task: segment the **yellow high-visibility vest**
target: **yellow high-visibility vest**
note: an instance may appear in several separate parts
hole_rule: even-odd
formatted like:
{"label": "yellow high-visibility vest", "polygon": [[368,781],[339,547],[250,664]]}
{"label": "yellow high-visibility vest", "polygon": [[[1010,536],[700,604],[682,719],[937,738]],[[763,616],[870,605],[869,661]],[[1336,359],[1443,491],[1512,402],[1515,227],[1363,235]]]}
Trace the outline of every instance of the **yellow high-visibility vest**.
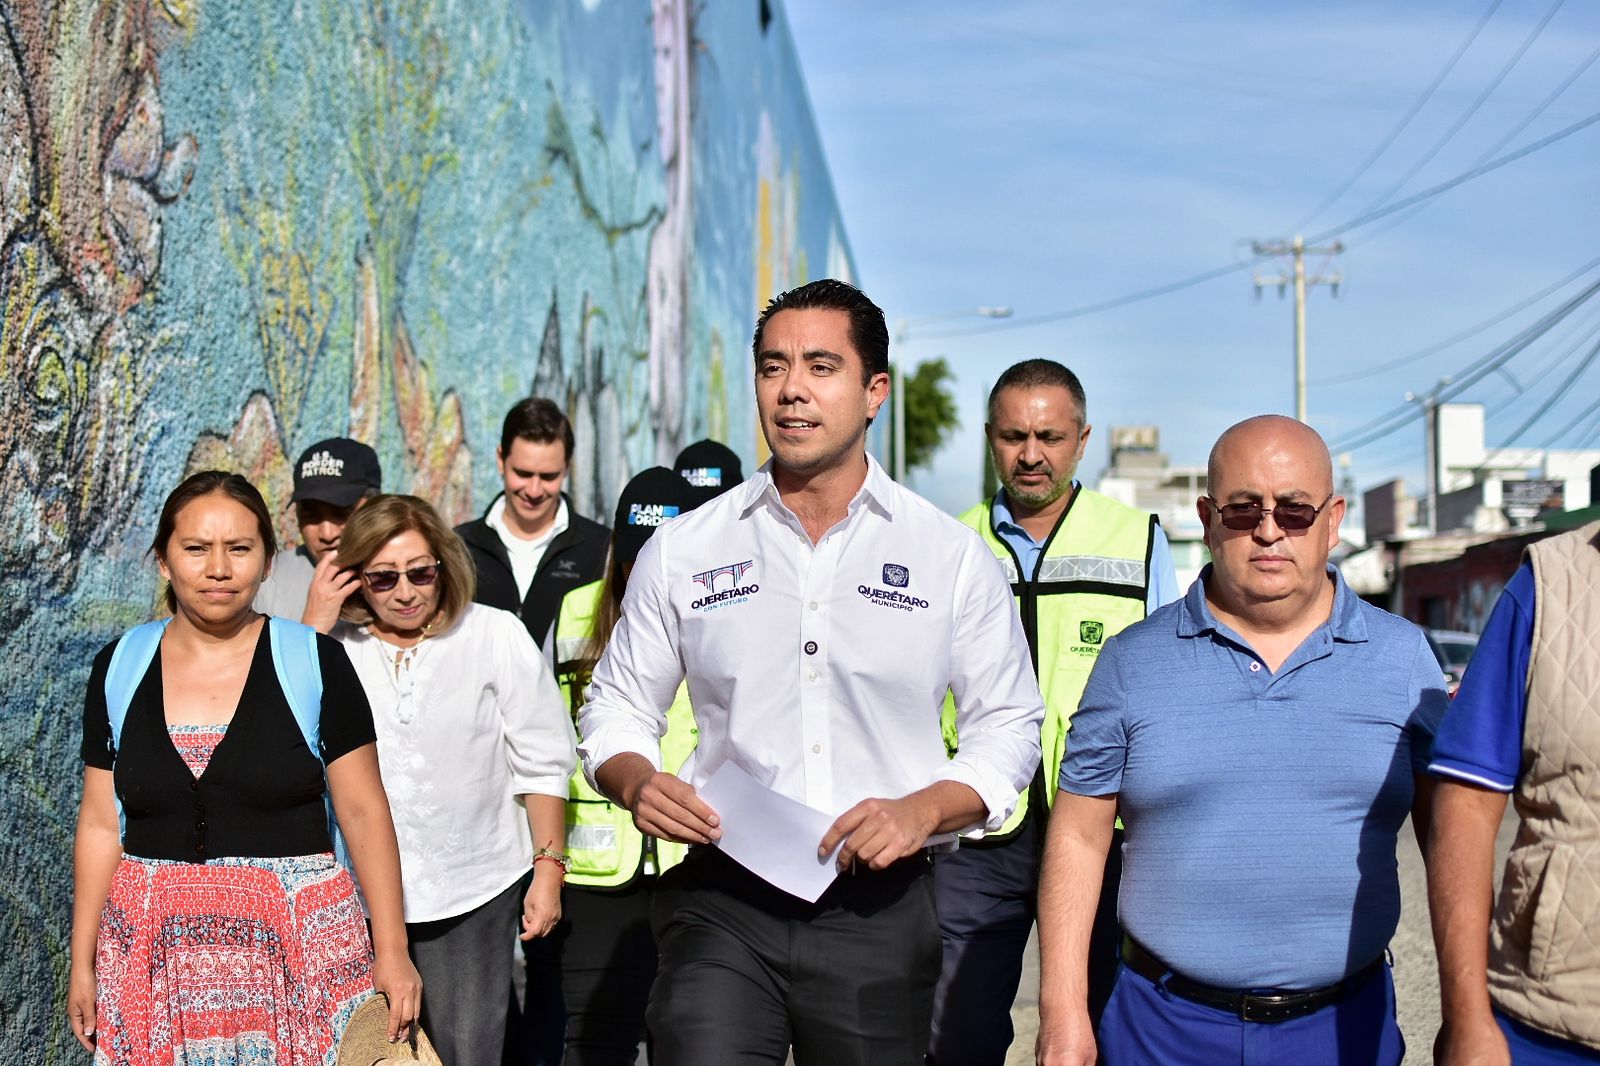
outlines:
{"label": "yellow high-visibility vest", "polygon": [[[682,861],[688,846],[645,836],[633,826],[632,814],[592,788],[579,767],[571,779],[566,810],[566,849],[570,862],[565,882],[576,887],[621,888],[643,873],[660,873]],[[577,660],[592,635],[604,582],[598,581],[570,591],[563,598],[554,627],[556,679],[568,701],[576,725],[589,679],[579,669]],[[667,713],[668,729],[661,741],[662,769],[676,774],[697,744],[697,730],[685,685],[680,685],[676,698]]]}
{"label": "yellow high-visibility vest", "polygon": [[[981,503],[959,517],[961,521],[977,531],[1002,564],[1013,589],[1046,708],[1042,729],[1042,786],[1048,804],[1053,804],[1071,718],[1105,640],[1146,615],[1156,516],[1079,487],[1045,543],[1035,575],[1025,575],[1013,549],[995,532],[992,500]],[[984,839],[997,842],[1020,829],[1029,809],[1029,792],[1025,790],[1007,823]],[[947,749],[953,756],[959,746],[953,697],[947,696],[942,722]]]}

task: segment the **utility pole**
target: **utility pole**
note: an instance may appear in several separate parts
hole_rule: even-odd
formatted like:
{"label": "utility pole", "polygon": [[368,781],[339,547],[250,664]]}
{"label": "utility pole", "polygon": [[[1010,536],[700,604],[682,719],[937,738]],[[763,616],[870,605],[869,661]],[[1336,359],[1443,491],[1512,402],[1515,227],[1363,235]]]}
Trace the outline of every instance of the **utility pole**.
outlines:
{"label": "utility pole", "polygon": [[1290,241],[1254,241],[1251,248],[1256,256],[1292,256],[1291,272],[1269,276],[1258,273],[1253,278],[1257,299],[1263,287],[1274,286],[1282,299],[1286,288],[1292,286],[1295,299],[1294,330],[1295,373],[1295,418],[1304,423],[1307,419],[1306,396],[1306,365],[1305,292],[1307,285],[1328,284],[1336,298],[1343,279],[1341,274],[1320,272],[1309,278],[1305,275],[1304,258],[1306,254],[1332,256],[1342,253],[1344,245],[1337,241],[1319,248],[1306,248],[1302,237],[1297,235]]}
{"label": "utility pole", "polygon": [[1444,389],[1452,383],[1451,377],[1445,377],[1432,389],[1421,395],[1409,391],[1404,394],[1405,402],[1421,404],[1424,413],[1425,433],[1426,493],[1428,515],[1425,528],[1430,535],[1435,536],[1439,533],[1437,511],[1439,491],[1438,418],[1439,398]]}

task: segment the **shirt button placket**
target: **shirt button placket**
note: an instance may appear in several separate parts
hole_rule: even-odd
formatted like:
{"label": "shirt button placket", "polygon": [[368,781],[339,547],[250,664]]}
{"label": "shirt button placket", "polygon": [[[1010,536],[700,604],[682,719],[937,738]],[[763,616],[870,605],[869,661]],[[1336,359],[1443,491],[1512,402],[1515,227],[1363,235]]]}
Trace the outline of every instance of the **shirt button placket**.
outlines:
{"label": "shirt button placket", "polygon": [[825,805],[832,795],[831,767],[823,753],[828,744],[828,703],[826,679],[825,617],[821,609],[823,593],[829,585],[838,552],[838,542],[832,538],[825,538],[823,542],[810,550],[799,620],[799,665],[801,677],[801,738],[806,754],[804,767],[806,796],[812,805]]}

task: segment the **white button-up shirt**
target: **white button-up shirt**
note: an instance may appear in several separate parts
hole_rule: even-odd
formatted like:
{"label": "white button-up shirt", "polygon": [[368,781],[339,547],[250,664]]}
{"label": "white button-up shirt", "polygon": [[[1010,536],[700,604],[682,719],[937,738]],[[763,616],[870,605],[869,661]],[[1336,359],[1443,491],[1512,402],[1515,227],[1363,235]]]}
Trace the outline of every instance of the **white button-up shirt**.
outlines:
{"label": "white button-up shirt", "polygon": [[525,873],[533,855],[525,808],[517,798],[531,793],[566,798],[575,764],[575,735],[565,699],[520,619],[506,611],[470,603],[456,625],[402,653],[367,630],[341,622],[331,634],[344,645],[372,706],[380,767],[399,843],[406,922],[431,921],[463,914],[491,900]]}
{"label": "white button-up shirt", "polygon": [[[587,775],[618,753],[637,752],[659,768],[666,709],[686,676],[698,728],[698,749],[679,774],[697,787],[730,758],[768,788],[834,816],[869,797],[899,798],[943,779],[970,785],[988,808],[984,828],[998,829],[1037,769],[1043,706],[1020,621],[999,563],[974,532],[895,482],[869,456],[867,477],[842,520],[815,545],[778,493],[767,465],[745,484],[661,527],[642,551],[628,583],[621,620],[596,668],[580,722],[581,752]],[[948,690],[955,694],[961,748],[952,759],[945,750],[940,713]]]}

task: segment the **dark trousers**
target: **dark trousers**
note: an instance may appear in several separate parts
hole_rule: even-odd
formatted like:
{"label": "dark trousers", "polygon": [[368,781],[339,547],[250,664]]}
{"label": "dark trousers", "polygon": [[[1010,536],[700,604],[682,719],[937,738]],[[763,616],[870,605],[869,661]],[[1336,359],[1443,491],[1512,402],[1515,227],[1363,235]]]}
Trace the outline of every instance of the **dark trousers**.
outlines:
{"label": "dark trousers", "polygon": [[641,877],[624,887],[612,890],[566,886],[562,893],[563,918],[549,937],[522,942],[526,966],[526,992],[521,1007],[514,1003],[503,1066],[632,1066],[637,1062],[639,1045],[646,1042],[645,1010],[656,969],[656,949],[650,926],[650,904],[657,878]]}
{"label": "dark trousers", "polygon": [[[945,1066],[1002,1066],[1014,1035],[1010,1012],[1019,986],[1025,949],[1037,912],[1037,885],[1044,819],[1031,814],[1014,836],[1000,843],[964,847],[938,857],[935,868],[936,897],[943,944],[943,962],[935,999],[929,1063]],[[1091,1018],[1098,1021],[1115,981],[1120,933],[1115,916],[1120,879],[1122,831],[1116,830],[1108,857],[1090,944],[1089,1003]]]}
{"label": "dark trousers", "polygon": [[569,887],[563,891],[563,928],[556,946],[559,977],[566,1014],[565,1066],[633,1066],[646,1035],[645,1012],[657,965],[656,945],[650,927],[650,906],[657,878],[641,877],[622,889],[609,891]]}
{"label": "dark trousers", "polygon": [[656,1066],[782,1066],[792,1045],[796,1066],[919,1066],[926,1050],[940,948],[930,864],[921,855],[878,873],[863,869],[842,875],[816,904],[808,904],[765,883],[712,848],[694,848],[685,862],[661,877],[652,905],[652,921],[660,954],[658,978],[651,993],[647,1015]]}
{"label": "dark trousers", "polygon": [[[501,1066],[562,1066],[566,1020],[559,974],[560,943],[566,932],[567,923],[563,921],[550,936],[519,942],[525,963],[525,985],[521,1002],[517,1000],[515,987],[511,989],[507,1023],[506,1046]],[[520,883],[520,894],[525,895],[532,876],[531,870]],[[563,892],[563,910],[566,905]]]}
{"label": "dark trousers", "polygon": [[499,1063],[502,1057],[506,1030],[505,1002],[512,978],[514,932],[519,926],[521,893],[516,882],[488,902],[459,916],[428,922],[407,924],[410,953],[424,984],[421,1024],[445,1063]]}

